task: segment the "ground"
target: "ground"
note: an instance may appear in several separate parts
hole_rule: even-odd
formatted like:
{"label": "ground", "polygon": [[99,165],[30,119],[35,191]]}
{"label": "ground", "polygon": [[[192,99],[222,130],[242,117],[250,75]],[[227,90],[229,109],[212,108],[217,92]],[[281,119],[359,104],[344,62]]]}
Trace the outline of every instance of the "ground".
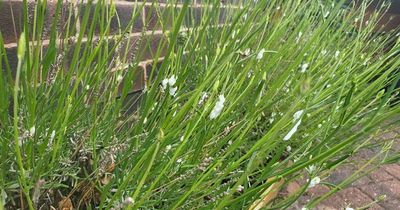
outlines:
{"label": "ground", "polygon": [[[377,169],[351,184],[345,188],[319,204],[316,208],[318,210],[343,210],[347,207],[350,207],[354,209],[385,210],[400,210],[400,163],[394,163],[385,165]],[[333,171],[325,181],[334,184],[338,184],[354,172],[359,169],[361,164],[356,164],[370,160],[377,152],[378,149],[365,149],[359,152],[356,156],[352,158],[352,163],[346,164]],[[306,194],[299,199],[291,208],[292,210],[301,209],[311,199],[319,196],[330,190],[327,186],[320,185],[309,189]],[[377,141],[386,140],[394,140],[392,151],[399,153],[400,149],[400,125],[395,128],[383,133],[376,139]],[[296,189],[296,185],[301,185],[298,183],[292,183],[290,187]]]}

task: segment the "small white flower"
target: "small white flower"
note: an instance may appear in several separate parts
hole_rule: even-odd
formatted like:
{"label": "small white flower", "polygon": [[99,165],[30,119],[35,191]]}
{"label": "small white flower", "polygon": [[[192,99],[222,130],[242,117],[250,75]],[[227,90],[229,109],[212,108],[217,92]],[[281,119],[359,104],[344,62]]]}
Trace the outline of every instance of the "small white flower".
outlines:
{"label": "small white flower", "polygon": [[172,148],[172,146],[171,145],[167,145],[165,151],[166,152],[168,153]]}
{"label": "small white flower", "polygon": [[295,112],[293,116],[294,120],[295,121],[299,119],[300,119],[300,118],[304,112],[304,110],[300,110],[296,112],[296,114]]}
{"label": "small white flower", "polygon": [[321,128],[322,126],[322,124],[318,124],[318,128]]}
{"label": "small white flower", "polygon": [[309,66],[309,64],[307,63],[305,63],[301,65],[301,70],[300,71],[301,73],[305,73],[307,70]]}
{"label": "small white flower", "polygon": [[208,96],[207,92],[203,92],[203,93],[198,103],[198,105],[202,105],[207,98],[208,98]]}
{"label": "small white flower", "polygon": [[251,50],[252,49],[248,48],[243,52],[245,56],[246,56],[250,55],[251,51]]}
{"label": "small white flower", "polygon": [[176,80],[175,75],[173,75],[168,79],[168,83],[170,86],[174,86],[176,82]]}
{"label": "small white flower", "polygon": [[177,89],[177,87],[170,87],[169,89],[169,93],[171,96],[175,96]]}
{"label": "small white flower", "polygon": [[323,17],[326,18],[329,16],[330,12],[328,10],[324,15]]}
{"label": "small white flower", "polygon": [[143,121],[144,124],[148,123],[147,122],[147,117],[145,117]]}
{"label": "small white flower", "polygon": [[158,104],[156,101],[151,108],[151,111],[154,111]]}
{"label": "small white flower", "polygon": [[315,186],[319,184],[321,180],[320,179],[319,177],[314,177],[310,182],[309,188],[315,187]]}
{"label": "small white flower", "polygon": [[311,166],[307,167],[307,169],[309,173],[313,173],[316,169],[316,166],[314,165],[309,165]]}
{"label": "small white flower", "polygon": [[231,38],[234,39],[236,35],[236,30],[234,30],[231,35]]}
{"label": "small white flower", "polygon": [[181,142],[185,141],[184,140],[184,136],[181,136],[180,139]]}
{"label": "small white flower", "polygon": [[304,110],[300,110],[295,113],[294,112],[293,119],[294,117],[293,121],[297,121],[297,123],[295,125],[290,131],[284,138],[283,140],[286,141],[290,139],[297,130],[300,125],[302,120],[300,119],[304,112]]}
{"label": "small white flower", "polygon": [[300,210],[308,210],[308,208],[304,207]]}
{"label": "small white flower", "polygon": [[52,146],[52,143],[55,137],[56,132],[54,131],[56,130],[53,130],[50,136],[48,143],[48,147]]}
{"label": "small white flower", "polygon": [[301,118],[295,125],[284,138],[283,140],[286,141],[290,139],[294,134],[297,130],[301,123]]}
{"label": "small white flower", "polygon": [[338,58],[340,54],[340,51],[336,51],[335,54],[335,58]]}
{"label": "small white flower", "polygon": [[346,207],[345,210],[354,210],[354,208],[348,207]]}
{"label": "small white flower", "polygon": [[176,163],[177,162],[178,163],[182,163],[183,161],[181,158],[177,159]]}
{"label": "small white flower", "polygon": [[223,95],[219,95],[219,96],[218,100],[210,114],[210,119],[214,119],[219,116],[224,106],[225,98]]}
{"label": "small white flower", "polygon": [[54,140],[56,132],[55,134],[55,130],[53,130],[50,136],[50,139],[51,141]]}
{"label": "small white flower", "polygon": [[169,79],[167,78],[165,79],[163,79],[162,82],[162,89],[165,90],[166,89],[169,82]]}
{"label": "small white flower", "polygon": [[292,149],[291,146],[287,146],[286,150],[287,152],[291,152]]}
{"label": "small white flower", "polygon": [[261,49],[257,55],[256,59],[259,60],[261,60],[263,58],[264,54],[266,51],[265,49]]}
{"label": "small white flower", "polygon": [[118,75],[116,79],[118,81],[116,82],[121,82],[123,80],[123,76],[122,75]]}
{"label": "small white flower", "polygon": [[90,89],[90,86],[88,85],[86,85],[85,89],[88,90]]}
{"label": "small white flower", "polygon": [[174,87],[175,83],[176,83],[176,79],[175,75],[172,75],[171,77],[163,79],[161,83],[162,87],[162,90],[165,91],[169,85],[169,93],[171,96],[175,96],[177,89],[177,87]]}
{"label": "small white flower", "polygon": [[296,38],[296,43],[299,43],[300,39],[302,38],[303,34],[302,32],[299,32],[297,37]]}
{"label": "small white flower", "polygon": [[253,70],[250,70],[247,75],[248,79],[249,78],[253,76]]}
{"label": "small white flower", "polygon": [[246,20],[247,20],[248,14],[246,12],[243,16],[243,19]]}
{"label": "small white flower", "polygon": [[275,119],[274,118],[270,118],[269,121],[270,125],[271,124],[273,123]]}
{"label": "small white flower", "polygon": [[123,203],[125,205],[130,205],[134,203],[134,201],[132,197],[129,197],[125,198],[125,199]]}
{"label": "small white flower", "polygon": [[29,134],[32,138],[35,134],[35,130],[36,132],[35,126],[34,126],[30,128],[29,130]]}
{"label": "small white flower", "polygon": [[244,186],[240,185],[237,187],[237,192],[243,192],[244,188]]}

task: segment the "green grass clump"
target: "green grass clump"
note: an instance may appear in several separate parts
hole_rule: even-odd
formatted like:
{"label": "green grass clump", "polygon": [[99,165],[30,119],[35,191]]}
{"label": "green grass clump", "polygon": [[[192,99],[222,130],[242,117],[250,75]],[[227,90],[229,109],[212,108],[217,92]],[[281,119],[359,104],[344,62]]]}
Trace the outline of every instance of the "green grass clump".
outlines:
{"label": "green grass clump", "polygon": [[[24,0],[24,29],[18,45],[18,65],[15,69],[9,65],[4,42],[0,34],[0,145],[1,168],[0,172],[1,206],[12,208],[23,207],[33,209],[52,206],[56,208],[71,201],[74,208],[128,209],[240,209],[258,205],[281,209],[287,207],[297,199],[297,194],[278,199],[265,205],[259,200],[265,196],[264,191],[273,184],[280,182],[288,183],[302,176],[308,177],[312,186],[324,182],[324,176],[359,150],[372,144],[368,137],[377,130],[390,125],[383,123],[399,114],[400,107],[394,99],[397,89],[400,44],[397,36],[373,33],[380,15],[371,16],[367,21],[364,16],[367,3],[357,7],[353,5],[343,6],[344,1],[299,1],[295,0],[243,1],[234,6],[222,7],[219,1],[209,1],[201,10],[201,18],[196,20],[196,9],[187,1],[177,8],[173,0],[163,10],[158,3],[148,3],[150,10],[160,16],[156,27],[162,31],[163,37],[152,55],[154,61],[143,92],[130,93],[141,72],[139,66],[145,51],[151,44],[145,27],[139,40],[131,40],[132,28],[141,15],[144,4],[139,3],[133,8],[131,21],[117,32],[110,30],[111,26],[120,16],[114,2],[99,1],[82,4],[69,4],[58,1],[47,44],[43,39],[47,1],[37,1],[33,16],[34,25],[29,23],[28,4]],[[373,163],[377,165],[398,160],[399,154],[395,153]],[[61,10],[72,13],[59,31]],[[132,41],[139,41],[133,55],[129,47]],[[310,209],[320,201],[310,201]],[[340,189],[332,186],[332,193]]]}

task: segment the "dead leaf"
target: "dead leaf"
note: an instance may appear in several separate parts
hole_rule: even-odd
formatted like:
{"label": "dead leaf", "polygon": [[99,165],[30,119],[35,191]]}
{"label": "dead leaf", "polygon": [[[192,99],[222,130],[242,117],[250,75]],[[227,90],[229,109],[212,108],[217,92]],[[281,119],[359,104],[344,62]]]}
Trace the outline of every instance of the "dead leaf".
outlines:
{"label": "dead leaf", "polygon": [[112,175],[110,174],[105,174],[100,180],[101,184],[106,185],[110,183],[111,181]]}
{"label": "dead leaf", "polygon": [[107,165],[106,172],[111,173],[115,170],[115,164],[113,160],[112,162]]}
{"label": "dead leaf", "polygon": [[58,203],[59,207],[58,205],[58,210],[72,210],[74,209],[73,206],[71,199],[67,197],[65,197]]}
{"label": "dead leaf", "polygon": [[[263,208],[269,204],[273,199],[275,199],[279,192],[281,188],[284,183],[284,179],[280,179],[280,180],[276,182],[271,185],[262,193],[261,198],[262,199],[259,199],[254,202],[249,209],[252,210],[259,210]],[[274,178],[272,178],[267,181],[267,182],[273,179]]]}

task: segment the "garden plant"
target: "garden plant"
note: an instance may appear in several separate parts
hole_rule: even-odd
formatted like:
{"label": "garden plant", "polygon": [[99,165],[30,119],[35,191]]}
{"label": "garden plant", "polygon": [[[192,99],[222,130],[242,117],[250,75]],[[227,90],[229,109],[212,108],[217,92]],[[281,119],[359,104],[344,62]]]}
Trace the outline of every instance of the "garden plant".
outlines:
{"label": "garden plant", "polygon": [[[356,173],[337,186],[324,182],[328,174],[362,149],[368,147],[380,147],[384,158],[372,158],[365,166],[371,168],[398,161],[400,157],[399,152],[389,152],[392,142],[373,142],[371,137],[381,130],[394,125],[400,110],[396,97],[400,62],[400,39],[396,33],[376,33],[377,22],[388,6],[384,5],[367,19],[364,13],[370,2],[364,1],[360,4],[345,4],[344,0],[301,0],[238,1],[233,4],[222,4],[217,0],[202,1],[201,14],[195,14],[195,5],[188,1],[168,1],[161,7],[158,1],[136,2],[131,12],[132,19],[117,31],[111,31],[111,20],[120,19],[114,1],[56,2],[56,11],[49,28],[45,27],[49,20],[45,18],[46,9],[50,3],[42,0],[36,1],[32,14],[27,1],[23,0],[24,8],[22,32],[18,38],[17,67],[11,65],[2,33],[0,40],[0,209],[262,209],[284,209],[290,207],[303,192],[317,185],[327,185],[332,190],[323,196],[309,202],[304,208],[312,209],[323,199],[338,191],[363,174]],[[152,52],[152,60],[142,90],[132,92],[133,88],[141,78],[144,49],[148,49],[157,30],[162,31],[163,38]],[[156,28],[133,32],[135,22],[141,17],[141,12],[146,5],[158,16]],[[293,194],[266,199],[296,179],[306,179],[306,183]],[[142,35],[132,57],[129,38],[134,33]],[[61,22],[61,11],[70,11],[67,21]],[[44,41],[44,33],[48,34],[48,41]]]}

